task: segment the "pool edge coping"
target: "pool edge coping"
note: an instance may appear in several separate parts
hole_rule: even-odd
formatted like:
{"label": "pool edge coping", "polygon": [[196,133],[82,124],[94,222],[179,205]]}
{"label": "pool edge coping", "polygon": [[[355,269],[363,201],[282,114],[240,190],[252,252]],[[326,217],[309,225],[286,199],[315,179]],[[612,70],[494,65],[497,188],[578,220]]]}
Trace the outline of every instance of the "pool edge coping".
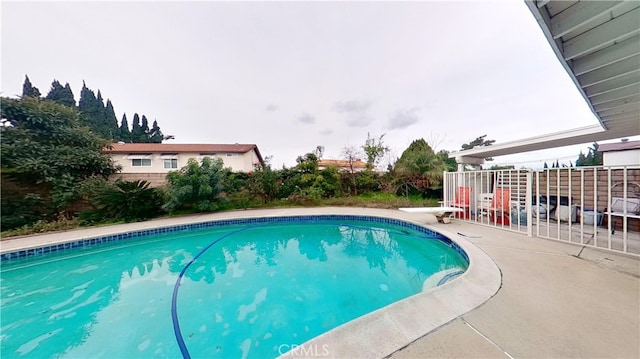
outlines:
{"label": "pool edge coping", "polygon": [[306,342],[299,344],[297,348],[284,353],[278,358],[301,358],[318,357],[351,358],[383,358],[389,356],[464,314],[478,307],[494,296],[499,290],[502,284],[502,274],[495,262],[483,251],[460,235],[439,228],[435,229],[425,225],[413,222],[439,233],[453,241],[467,253],[469,260],[469,267],[462,275],[440,286],[432,288],[396,302],[343,324]]}
{"label": "pool edge coping", "polygon": [[[469,267],[465,273],[442,285],[414,295],[357,318],[301,344],[305,348],[314,349],[300,353],[284,353],[283,357],[329,356],[334,357],[386,357],[401,349],[445,324],[483,304],[499,290],[502,280],[500,270],[490,257],[466,239],[439,226],[435,228],[423,222],[436,219],[426,215],[417,216],[404,214],[396,210],[350,207],[322,207],[320,208],[307,208],[237,211],[201,215],[78,230],[53,234],[33,235],[30,239],[50,239],[42,241],[37,245],[17,246],[7,249],[7,242],[19,242],[25,238],[7,239],[0,242],[0,254],[50,245],[100,237],[104,236],[162,227],[168,227],[231,219],[243,219],[261,217],[348,215],[355,216],[381,217],[406,222],[440,234],[452,241],[465,251],[469,259]],[[321,350],[326,343],[330,351],[326,354]]]}

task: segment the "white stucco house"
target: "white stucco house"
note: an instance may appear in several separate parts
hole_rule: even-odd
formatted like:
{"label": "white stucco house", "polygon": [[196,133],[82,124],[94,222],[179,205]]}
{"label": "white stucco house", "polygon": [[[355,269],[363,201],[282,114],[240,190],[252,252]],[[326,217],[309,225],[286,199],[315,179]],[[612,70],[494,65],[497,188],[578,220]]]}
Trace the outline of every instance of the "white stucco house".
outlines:
{"label": "white stucco house", "polygon": [[114,177],[126,180],[134,180],[139,179],[149,181],[153,187],[166,184],[166,173],[178,170],[186,165],[189,159],[200,161],[206,157],[222,159],[224,166],[230,168],[235,172],[251,172],[256,164],[264,162],[256,144],[180,144],[148,143],[114,143],[103,151],[110,155],[114,162],[122,168],[120,173]]}

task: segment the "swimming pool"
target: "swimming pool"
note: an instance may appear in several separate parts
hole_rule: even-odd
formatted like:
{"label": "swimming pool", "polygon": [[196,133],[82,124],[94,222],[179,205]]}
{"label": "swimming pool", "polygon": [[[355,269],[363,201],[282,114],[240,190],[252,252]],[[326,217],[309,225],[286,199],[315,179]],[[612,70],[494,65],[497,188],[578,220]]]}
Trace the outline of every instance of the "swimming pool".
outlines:
{"label": "swimming pool", "polygon": [[2,352],[20,356],[119,357],[144,356],[271,357],[279,355],[285,347],[301,343],[339,325],[371,311],[422,291],[424,283],[441,284],[461,273],[469,263],[463,251],[443,236],[422,227],[387,219],[353,216],[316,216],[244,220],[226,223],[224,227],[199,225],[206,228],[176,228],[177,232],[152,234],[125,241],[109,241],[102,245],[46,254],[36,258],[5,261],[2,267]]}

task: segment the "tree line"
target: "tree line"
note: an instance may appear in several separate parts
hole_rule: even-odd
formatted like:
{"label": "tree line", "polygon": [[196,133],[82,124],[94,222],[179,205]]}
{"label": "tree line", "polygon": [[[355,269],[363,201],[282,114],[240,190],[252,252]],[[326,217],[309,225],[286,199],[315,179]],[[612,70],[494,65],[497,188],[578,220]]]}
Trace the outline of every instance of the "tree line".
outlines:
{"label": "tree line", "polygon": [[[146,139],[162,136],[156,122],[150,130],[145,116],[134,115],[133,126],[129,131],[125,115],[118,127],[111,100],[104,101],[101,92],[95,93],[84,84],[77,107],[69,83],[63,86],[55,79],[49,92],[44,98],[26,76],[22,97],[18,99],[0,98],[1,127],[2,207],[0,211],[2,230],[46,223],[56,223],[60,218],[79,220],[84,223],[96,223],[139,220],[165,213],[171,214],[278,205],[282,203],[307,205],[322,201],[371,194],[383,194],[402,197],[440,198],[443,171],[456,171],[456,163],[445,150],[437,152],[422,138],[413,141],[383,172],[375,170],[389,149],[384,143],[384,136],[372,137],[368,134],[365,143],[358,148],[346,147],[342,155],[351,162],[364,157],[367,163],[365,171],[356,171],[353,166],[347,172],[335,167],[322,168],[318,165],[323,153],[322,145],[296,159],[297,164],[291,168],[273,169],[267,160],[255,167],[251,173],[234,173],[223,167],[221,161],[190,161],[184,168],[167,174],[167,186],[152,189],[143,181],[126,182],[109,180],[119,169],[102,149],[115,140],[136,141],[135,133],[144,133]],[[482,135],[461,148],[489,146],[494,142]]]}
{"label": "tree line", "polygon": [[141,143],[160,143],[170,136],[164,136],[156,120],[150,126],[149,121],[145,115],[140,116],[135,112],[130,128],[126,114],[124,113],[119,123],[116,116],[113,104],[109,98],[105,102],[100,90],[96,92],[87,87],[84,81],[80,94],[80,98],[77,104],[71,88],[67,82],[63,87],[59,81],[54,79],[48,93],[43,97],[37,87],[33,86],[27,74],[23,85],[22,98],[39,98],[55,102],[62,105],[77,109],[80,114],[80,123],[88,127],[97,135],[112,142]]}
{"label": "tree line", "polygon": [[[446,151],[435,152],[424,139],[415,140],[385,172],[379,172],[374,169],[388,149],[383,142],[383,135],[376,139],[369,136],[362,147],[350,150],[353,160],[366,157],[367,167],[365,171],[342,171],[337,167],[319,168],[322,146],[297,158],[297,164],[291,168],[273,169],[267,161],[259,165],[250,173],[234,173],[223,167],[221,161],[190,161],[184,168],[168,173],[166,187],[152,188],[142,181],[126,182],[114,182],[109,178],[119,170],[109,155],[101,151],[113,141],[87,125],[88,117],[99,118],[101,107],[95,106],[92,113],[86,102],[100,103],[103,96],[91,96],[91,90],[83,88],[82,105],[72,106],[73,97],[68,86],[51,86],[57,90],[44,97],[38,95],[37,89],[27,83],[25,95],[19,99],[2,98],[0,133],[2,139],[0,158],[2,179],[1,212],[1,230],[7,230],[27,226],[47,226],[69,220],[91,223],[138,220],[166,213],[174,214],[239,208],[273,206],[281,203],[307,205],[320,201],[373,193],[407,196],[412,195],[422,198],[437,197],[432,191],[440,186],[444,169],[452,170]],[[112,113],[112,106],[105,106],[103,113]]]}

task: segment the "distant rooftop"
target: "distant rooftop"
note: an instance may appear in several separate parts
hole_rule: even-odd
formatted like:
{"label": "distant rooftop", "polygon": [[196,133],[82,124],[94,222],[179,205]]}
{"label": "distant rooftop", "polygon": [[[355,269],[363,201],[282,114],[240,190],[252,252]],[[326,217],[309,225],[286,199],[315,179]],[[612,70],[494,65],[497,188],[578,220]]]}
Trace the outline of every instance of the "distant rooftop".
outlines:
{"label": "distant rooftop", "polygon": [[159,143],[113,143],[111,147],[104,150],[105,153],[154,153],[161,152],[168,153],[172,152],[177,153],[246,153],[254,150],[261,163],[263,159],[256,145],[254,144],[177,144],[173,143],[169,144]]}
{"label": "distant rooftop", "polygon": [[598,145],[598,151],[601,152],[623,151],[627,150],[640,149],[640,140],[636,141],[626,141],[614,143],[604,144]]}
{"label": "distant rooftop", "polygon": [[366,163],[361,160],[350,161],[344,160],[330,160],[326,159],[324,160],[319,160],[318,162],[318,166],[323,167],[335,166],[336,167],[348,167],[352,166],[355,168],[362,168],[366,167]]}

